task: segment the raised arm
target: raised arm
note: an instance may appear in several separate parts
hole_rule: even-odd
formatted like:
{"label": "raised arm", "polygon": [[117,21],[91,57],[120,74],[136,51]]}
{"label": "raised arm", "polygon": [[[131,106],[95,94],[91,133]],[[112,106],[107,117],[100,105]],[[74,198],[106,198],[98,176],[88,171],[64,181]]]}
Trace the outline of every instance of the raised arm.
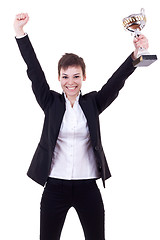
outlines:
{"label": "raised arm", "polygon": [[135,47],[135,50],[115,72],[107,82],[97,94],[96,96],[96,100],[99,111],[99,114],[115,100],[119,93],[119,92],[124,85],[125,84],[125,80],[133,73],[136,68],[134,67],[133,66],[132,62],[137,58],[137,54],[140,47],[142,47],[146,49],[148,48],[148,39],[143,35],[139,35],[141,36],[135,37],[133,42]]}
{"label": "raised arm", "polygon": [[16,17],[14,23],[14,27],[16,35],[16,39],[19,49],[24,60],[27,65],[27,73],[29,78],[32,82],[32,88],[36,98],[39,104],[44,111],[49,105],[52,100],[51,92],[43,71],[36,56],[35,52],[29,39],[28,35],[25,36],[25,33],[23,29],[24,27],[27,23],[29,19],[29,18],[28,14],[24,13],[16,15]]}

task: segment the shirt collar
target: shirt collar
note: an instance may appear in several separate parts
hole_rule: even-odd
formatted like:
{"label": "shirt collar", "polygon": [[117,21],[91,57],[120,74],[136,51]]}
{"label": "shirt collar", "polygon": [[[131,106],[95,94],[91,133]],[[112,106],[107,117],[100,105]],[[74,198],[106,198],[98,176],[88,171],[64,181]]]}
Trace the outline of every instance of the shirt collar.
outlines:
{"label": "shirt collar", "polygon": [[[80,97],[81,92],[81,90],[76,98],[75,102],[78,102]],[[70,102],[69,101],[67,97],[65,91],[64,93],[63,91],[66,102]]]}

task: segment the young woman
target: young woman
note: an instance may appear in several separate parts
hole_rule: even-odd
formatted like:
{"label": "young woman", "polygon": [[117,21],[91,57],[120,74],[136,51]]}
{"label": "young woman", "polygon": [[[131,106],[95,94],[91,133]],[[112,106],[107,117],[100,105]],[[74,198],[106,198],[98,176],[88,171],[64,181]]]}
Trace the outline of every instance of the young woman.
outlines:
{"label": "young woman", "polygon": [[58,67],[58,79],[63,90],[63,95],[49,89],[43,70],[40,65],[30,41],[28,35],[24,33],[23,27],[29,20],[28,14],[21,13],[16,16],[14,24],[16,35],[16,39],[22,56],[27,65],[27,73],[29,78],[32,82],[32,89],[39,104],[44,112],[45,116],[43,129],[40,141],[34,155],[27,174],[32,179],[43,186],[45,186],[41,201],[41,213],[40,240],[59,240],[67,212],[71,207],[75,207],[84,231],[85,240],[105,240],[104,225],[104,207],[100,192],[96,184],[96,179],[101,178],[105,187],[105,180],[111,176],[101,142],[99,123],[99,114],[107,108],[114,100],[123,86],[126,80],[135,70],[131,61],[136,58],[139,47],[148,48],[148,40],[142,35],[134,39],[135,50],[118,69],[101,89],[100,91],[96,91],[83,95],[81,93],[82,82],[86,80],[85,64],[82,58],[74,54],[66,54],[59,60]]}

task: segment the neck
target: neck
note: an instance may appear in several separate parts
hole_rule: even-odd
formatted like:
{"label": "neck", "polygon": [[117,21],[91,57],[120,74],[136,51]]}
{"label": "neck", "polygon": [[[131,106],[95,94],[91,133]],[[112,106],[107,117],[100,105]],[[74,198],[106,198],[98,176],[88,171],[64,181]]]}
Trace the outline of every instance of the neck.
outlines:
{"label": "neck", "polygon": [[67,95],[67,98],[70,102],[71,106],[73,107],[76,100],[76,97],[68,97]]}
{"label": "neck", "polygon": [[78,95],[79,95],[79,93],[75,96],[70,96],[66,95],[66,92],[65,94],[67,98],[70,102],[71,106],[73,107],[74,104]]}

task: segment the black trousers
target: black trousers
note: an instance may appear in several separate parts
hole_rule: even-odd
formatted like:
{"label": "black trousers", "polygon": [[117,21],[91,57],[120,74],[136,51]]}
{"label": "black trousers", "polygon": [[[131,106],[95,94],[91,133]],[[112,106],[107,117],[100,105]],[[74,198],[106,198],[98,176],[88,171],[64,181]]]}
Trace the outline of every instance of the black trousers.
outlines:
{"label": "black trousers", "polygon": [[96,183],[96,180],[62,180],[53,178],[49,178],[43,193],[41,201],[41,210],[40,233],[40,240],[59,240],[67,212],[72,207],[74,207],[79,217],[84,233],[86,240],[104,240],[104,207],[101,195]]}

